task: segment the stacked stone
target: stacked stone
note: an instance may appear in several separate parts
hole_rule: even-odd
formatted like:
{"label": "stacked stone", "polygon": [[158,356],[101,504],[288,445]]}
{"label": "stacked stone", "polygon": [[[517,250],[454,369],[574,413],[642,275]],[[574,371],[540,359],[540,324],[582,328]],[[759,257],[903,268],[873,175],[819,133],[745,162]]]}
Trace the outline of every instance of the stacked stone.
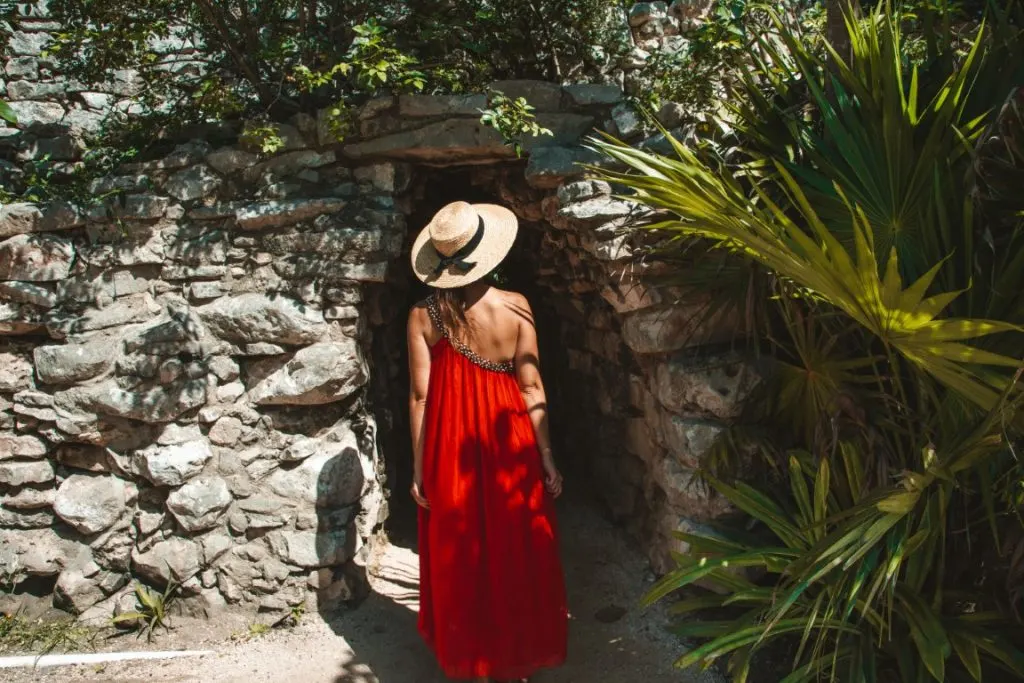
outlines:
{"label": "stacked stone", "polygon": [[[382,158],[420,163],[438,167],[473,164],[485,165],[513,161],[516,155],[495,130],[480,123],[481,110],[487,106],[486,95],[430,96],[417,95],[379,98],[368,103],[360,112],[360,140],[342,147],[345,156],[356,161]],[[581,145],[581,139],[602,129],[629,138],[641,133],[640,121],[623,99],[622,90],[616,85],[582,84],[561,85],[540,81],[516,80],[495,82],[489,87],[513,98],[524,97],[535,110],[536,122],[552,131],[552,136],[525,137],[521,143],[528,162],[525,177],[530,187],[552,190],[567,178],[583,175],[577,163],[600,163],[601,158]]]}
{"label": "stacked stone", "polygon": [[0,576],[56,576],[55,601],[73,611],[104,616],[124,594],[131,574],[157,586],[174,580],[197,607],[236,601],[272,610],[296,604],[315,588],[322,600],[346,599],[361,588],[359,570],[384,510],[374,425],[367,404],[369,326],[363,313],[365,289],[383,282],[405,236],[404,219],[392,201],[409,174],[397,164],[339,165],[333,151],[315,148],[316,123],[298,118],[281,153],[266,159],[239,147],[214,148],[202,141],[182,144],[163,158],[124,166],[116,176],[96,181],[97,196],[116,189],[121,195],[91,209],[13,204],[0,208],[0,412]]}
{"label": "stacked stone", "polygon": [[549,224],[557,229],[544,236],[542,282],[552,291],[565,295],[563,338],[574,383],[581,385],[580,402],[593,404],[573,442],[588,443],[585,452],[598,489],[614,514],[639,534],[658,573],[674,568],[671,552],[685,552],[687,546],[674,533],[694,529],[728,511],[724,501],[695,484],[694,471],[723,428],[739,418],[743,403],[759,379],[740,355],[718,350],[740,332],[735,318],[703,315],[704,302],[692,294],[667,288],[653,289],[644,284],[645,266],[634,258],[636,233],[623,234],[622,228],[652,219],[629,203],[612,197],[609,184],[586,179],[563,184],[545,204]]}

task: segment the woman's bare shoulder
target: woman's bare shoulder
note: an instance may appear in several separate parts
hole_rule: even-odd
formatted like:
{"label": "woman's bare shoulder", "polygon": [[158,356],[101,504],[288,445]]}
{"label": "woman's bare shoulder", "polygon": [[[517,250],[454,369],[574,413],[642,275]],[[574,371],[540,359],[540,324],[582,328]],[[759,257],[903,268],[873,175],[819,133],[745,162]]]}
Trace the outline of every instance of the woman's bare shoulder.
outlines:
{"label": "woman's bare shoulder", "polygon": [[422,323],[428,319],[428,299],[424,299],[415,303],[411,308],[409,314],[409,323]]}
{"label": "woman's bare shoulder", "polygon": [[497,290],[504,310],[514,316],[518,322],[524,322],[533,323],[533,314],[527,297],[520,293],[504,290]]}

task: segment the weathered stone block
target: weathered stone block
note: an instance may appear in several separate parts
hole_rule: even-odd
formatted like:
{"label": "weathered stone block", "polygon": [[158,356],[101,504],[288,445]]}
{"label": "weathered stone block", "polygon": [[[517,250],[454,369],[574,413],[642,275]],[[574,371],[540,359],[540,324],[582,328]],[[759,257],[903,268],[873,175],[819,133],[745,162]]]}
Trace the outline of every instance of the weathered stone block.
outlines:
{"label": "weathered stone block", "polygon": [[348,396],[366,382],[368,370],[355,341],[348,339],[342,342],[323,342],[301,349],[280,369],[256,385],[250,392],[250,400],[259,405],[317,405],[341,400]]}
{"label": "weathered stone block", "polygon": [[322,199],[299,199],[283,201],[272,201],[253,204],[236,211],[235,217],[241,230],[260,230],[281,227],[312,219],[322,215],[340,211],[347,204],[346,200],[338,198],[324,198]]}
{"label": "weathered stone block", "polygon": [[655,372],[653,391],[663,406],[677,414],[692,417],[712,417],[725,420],[733,419],[739,416],[745,399],[760,380],[750,365],[744,362],[742,358],[731,356],[711,358],[695,358],[688,356],[680,356],[661,363]]}
{"label": "weathered stone block", "polygon": [[308,458],[295,468],[275,470],[267,480],[267,485],[272,492],[297,504],[327,508],[343,507],[357,502],[367,484],[367,477],[357,450],[351,447],[343,449],[339,455],[318,454]]}
{"label": "weathered stone block", "polygon": [[292,299],[282,296],[273,297],[262,294],[250,293],[231,297],[224,297],[210,304],[195,309],[203,322],[211,332],[220,338],[235,342],[248,343],[258,343],[309,344],[322,338],[329,332],[321,312]]}
{"label": "weathered stone block", "polygon": [[109,346],[99,343],[93,344],[74,344],[51,346],[39,346],[34,349],[35,370],[40,381],[49,384],[71,384],[97,376],[110,367],[113,355]]}
{"label": "weathered stone block", "polygon": [[62,105],[54,102],[15,101],[8,103],[18,119],[19,127],[28,129],[60,123],[65,117],[65,110]]}
{"label": "weathered stone block", "polygon": [[164,446],[156,445],[136,452],[135,459],[139,472],[156,486],[179,486],[199,473],[213,456],[212,448],[204,438],[183,443]]}
{"label": "weathered stone block", "polygon": [[222,174],[229,175],[256,165],[260,158],[255,154],[234,148],[228,147],[211,152],[206,158],[206,162],[214,169]]}
{"label": "weathered stone block", "polygon": [[47,453],[47,445],[35,435],[18,435],[11,433],[0,433],[0,460],[11,458],[43,458]]}
{"label": "weathered stone block", "polygon": [[164,188],[172,197],[184,202],[198,200],[216,191],[220,186],[222,182],[221,178],[204,165],[198,165],[174,174],[165,183]]}
{"label": "weathered stone block", "polygon": [[10,301],[19,303],[30,304],[43,309],[48,309],[56,305],[57,297],[55,293],[46,287],[26,282],[0,282],[0,299],[6,298]]}
{"label": "weathered stone block", "polygon": [[595,84],[570,84],[563,86],[563,91],[568,95],[569,99],[574,105],[584,107],[599,105],[612,105],[620,102],[623,98],[622,90],[617,85]]}
{"label": "weathered stone block", "polygon": [[0,485],[15,487],[33,484],[45,484],[54,480],[55,474],[53,466],[48,460],[26,462],[16,461],[0,461]]}
{"label": "weathered stone block", "polygon": [[281,531],[271,531],[267,537],[271,550],[284,562],[307,569],[341,565],[352,555],[348,546],[351,542],[344,532],[317,533],[316,531]]}
{"label": "weathered stone block", "polygon": [[74,249],[70,241],[54,235],[23,235],[14,236],[0,243],[0,280],[14,280],[40,282],[61,280],[68,276],[74,255]]}
{"label": "weathered stone block", "polygon": [[173,538],[154,544],[147,552],[140,552],[137,548],[131,553],[132,569],[141,576],[159,585],[167,584],[172,580],[179,584],[199,573],[200,569],[200,547],[196,542],[182,538]]}
{"label": "weathered stone block", "polygon": [[64,521],[81,533],[88,535],[95,534],[112,526],[118,520],[125,508],[126,494],[125,481],[112,476],[93,476],[81,474],[74,474],[67,478],[58,488],[53,508],[55,513]]}
{"label": "weathered stone block", "polygon": [[494,82],[487,87],[491,90],[499,91],[513,99],[522,97],[538,112],[558,112],[562,106],[562,89],[558,84],[545,81],[519,79],[521,80],[506,80]]}
{"label": "weathered stone block", "polygon": [[197,532],[215,527],[233,499],[225,479],[213,476],[206,476],[193,479],[169,495],[166,502],[167,508],[186,531]]}

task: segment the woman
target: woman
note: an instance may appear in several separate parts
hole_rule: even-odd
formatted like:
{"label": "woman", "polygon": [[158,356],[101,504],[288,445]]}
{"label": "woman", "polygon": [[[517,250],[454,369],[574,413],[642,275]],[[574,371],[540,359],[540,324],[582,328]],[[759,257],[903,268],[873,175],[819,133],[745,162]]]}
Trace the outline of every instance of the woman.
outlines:
{"label": "woman", "polygon": [[514,213],[497,205],[455,202],[442,208],[418,237],[411,252],[415,275],[435,289],[429,298],[411,310],[408,326],[411,387],[410,412],[414,454],[414,480],[411,493],[420,507],[419,541],[421,598],[418,628],[450,678],[484,681],[524,680],[539,668],[561,665],[566,655],[567,615],[562,569],[558,553],[553,501],[562,491],[562,478],[552,459],[544,391],[538,367],[537,339],[530,308],[524,297],[489,286],[483,280],[509,252],[518,230]]}

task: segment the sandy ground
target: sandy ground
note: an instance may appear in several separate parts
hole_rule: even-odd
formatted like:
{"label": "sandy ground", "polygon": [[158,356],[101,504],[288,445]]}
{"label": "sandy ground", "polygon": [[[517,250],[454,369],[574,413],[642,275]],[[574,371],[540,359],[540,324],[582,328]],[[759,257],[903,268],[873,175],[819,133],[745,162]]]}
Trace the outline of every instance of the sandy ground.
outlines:
{"label": "sandy ground", "polygon": [[[358,608],[327,621],[317,613],[307,614],[298,626],[249,640],[232,639],[232,635],[246,632],[253,616],[230,612],[211,621],[177,618],[173,632],[159,634],[151,649],[211,649],[218,654],[200,658],[27,670],[5,670],[0,677],[11,683],[71,681],[134,683],[143,681],[248,683],[290,681],[306,683],[443,683],[447,681],[415,630],[417,602],[417,555],[399,539],[384,550],[372,574],[375,593]],[[569,661],[562,669],[538,673],[534,683],[720,683],[724,680],[712,672],[679,671],[670,664],[686,650],[668,630],[669,620],[661,607],[640,612],[635,604],[653,580],[641,552],[584,500],[561,504],[560,519],[571,614]],[[145,643],[132,639],[100,643],[97,649],[144,649]]]}

